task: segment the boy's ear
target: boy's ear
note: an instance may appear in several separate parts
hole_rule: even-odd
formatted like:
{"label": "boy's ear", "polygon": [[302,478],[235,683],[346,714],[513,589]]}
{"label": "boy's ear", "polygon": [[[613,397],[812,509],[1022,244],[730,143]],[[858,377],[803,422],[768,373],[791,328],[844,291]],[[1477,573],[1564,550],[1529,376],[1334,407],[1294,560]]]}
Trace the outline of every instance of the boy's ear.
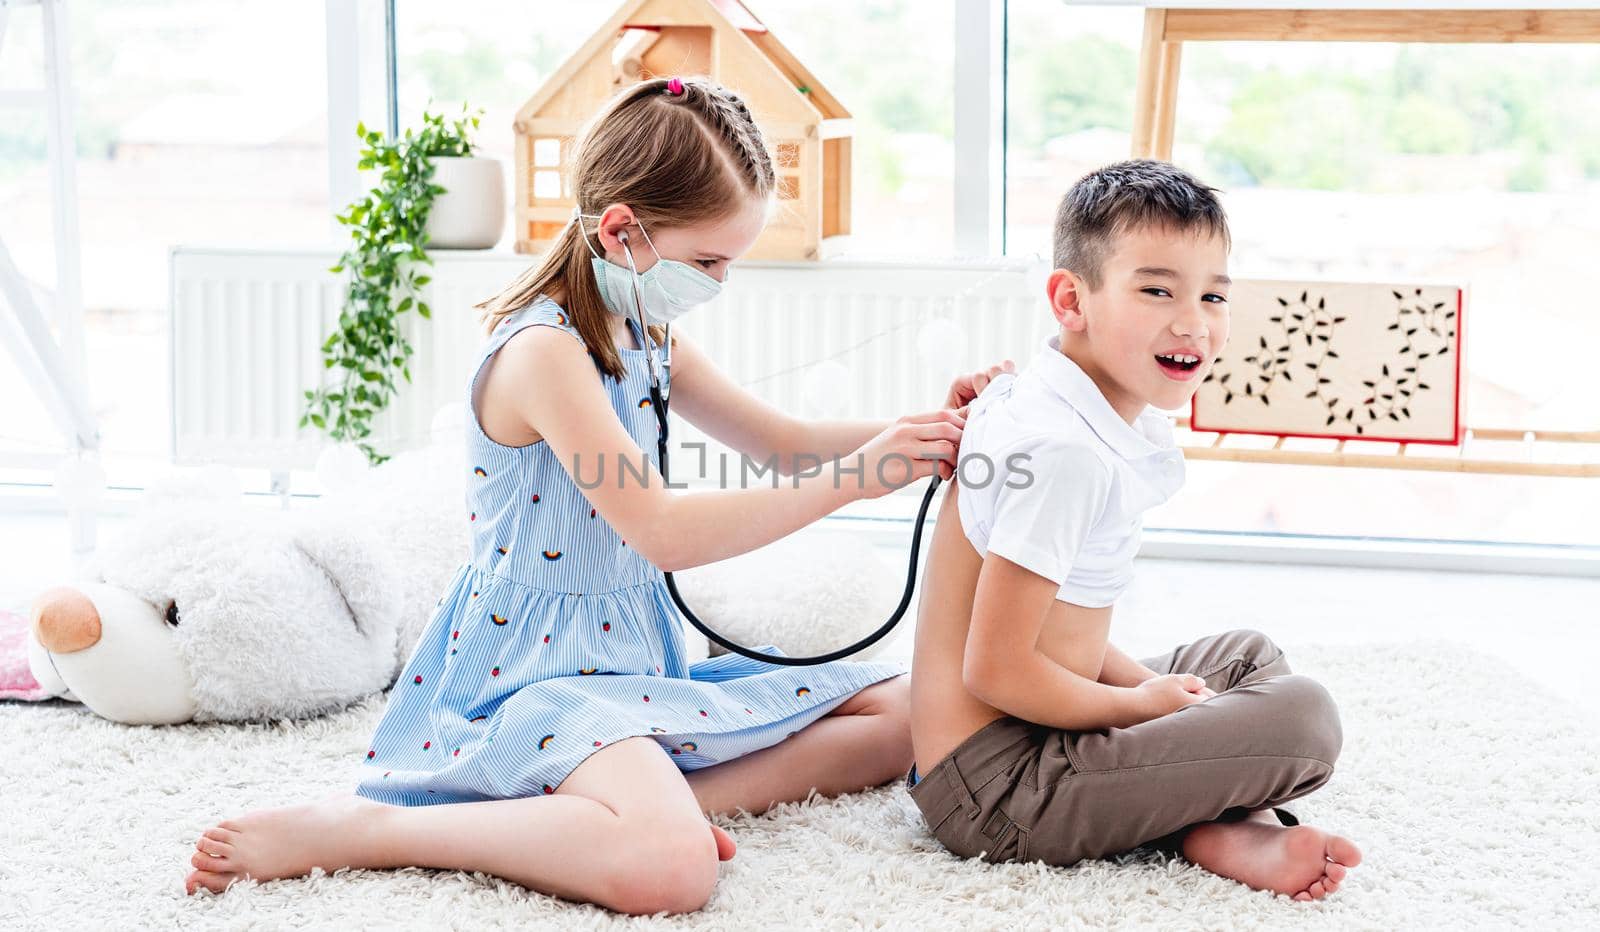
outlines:
{"label": "boy's ear", "polygon": [[1075,332],[1085,329],[1086,324],[1081,299],[1088,287],[1082,278],[1070,270],[1058,268],[1052,271],[1047,280],[1046,290],[1053,315],[1062,327]]}

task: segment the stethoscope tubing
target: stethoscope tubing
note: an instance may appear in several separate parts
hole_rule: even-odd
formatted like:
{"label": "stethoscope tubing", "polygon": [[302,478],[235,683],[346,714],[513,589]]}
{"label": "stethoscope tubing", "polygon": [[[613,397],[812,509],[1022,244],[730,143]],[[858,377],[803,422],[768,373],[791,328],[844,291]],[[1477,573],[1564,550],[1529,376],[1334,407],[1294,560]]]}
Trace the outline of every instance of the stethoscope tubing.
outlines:
{"label": "stethoscope tubing", "polygon": [[[822,664],[845,658],[863,651],[889,634],[904,616],[914,593],[924,521],[942,477],[936,474],[931,477],[915,519],[906,580],[900,601],[892,614],[877,629],[854,643],[826,653],[808,656],[790,656],[766,653],[739,643],[716,631],[698,617],[686,603],[671,572],[664,572],[665,582],[674,604],[692,626],[711,641],[730,651],[755,660],[781,666],[808,666]],[[625,232],[618,236],[623,245],[632,277],[637,323],[646,352],[651,383],[651,401],[658,423],[658,451],[659,469],[664,481],[669,482],[668,437],[669,389],[664,391],[653,345],[643,312],[637,272]],[[670,365],[671,326],[668,322],[665,335]]]}

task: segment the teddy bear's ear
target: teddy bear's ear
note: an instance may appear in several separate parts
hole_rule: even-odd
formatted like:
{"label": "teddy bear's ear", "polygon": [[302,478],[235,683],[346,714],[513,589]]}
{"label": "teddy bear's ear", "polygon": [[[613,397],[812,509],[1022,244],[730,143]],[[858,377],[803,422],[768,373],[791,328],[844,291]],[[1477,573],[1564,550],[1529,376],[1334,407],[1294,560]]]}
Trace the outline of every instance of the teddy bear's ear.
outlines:
{"label": "teddy bear's ear", "polygon": [[331,580],[350,609],[358,630],[365,638],[380,643],[389,643],[394,639],[399,611],[399,587],[392,561],[388,559],[377,536],[351,526],[330,521],[305,522],[295,528],[294,542]]}

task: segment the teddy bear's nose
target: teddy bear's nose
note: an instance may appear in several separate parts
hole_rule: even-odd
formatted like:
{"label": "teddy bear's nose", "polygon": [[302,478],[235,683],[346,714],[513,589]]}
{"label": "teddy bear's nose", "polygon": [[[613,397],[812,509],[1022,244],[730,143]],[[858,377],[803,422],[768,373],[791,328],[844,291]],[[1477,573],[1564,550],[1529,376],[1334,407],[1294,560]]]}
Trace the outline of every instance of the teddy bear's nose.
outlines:
{"label": "teddy bear's nose", "polygon": [[32,622],[36,639],[46,649],[54,653],[69,653],[86,649],[97,643],[101,637],[101,620],[93,603],[86,595],[72,588],[61,587],[44,592],[35,602],[32,613]]}

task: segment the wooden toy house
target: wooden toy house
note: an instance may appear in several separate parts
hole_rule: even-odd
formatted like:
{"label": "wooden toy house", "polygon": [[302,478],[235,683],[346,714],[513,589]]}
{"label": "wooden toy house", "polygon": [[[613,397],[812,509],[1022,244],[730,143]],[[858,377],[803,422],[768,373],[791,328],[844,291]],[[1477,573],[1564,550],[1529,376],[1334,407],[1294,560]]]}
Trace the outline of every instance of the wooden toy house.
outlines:
{"label": "wooden toy house", "polygon": [[650,77],[705,74],[742,95],[773,150],[778,203],[771,222],[747,256],[756,259],[813,260],[837,249],[850,230],[851,115],[738,0],[629,0],[520,108],[515,121],[516,251],[533,254],[547,248],[569,219],[574,202],[568,170],[575,138],[600,106],[626,85]]}

